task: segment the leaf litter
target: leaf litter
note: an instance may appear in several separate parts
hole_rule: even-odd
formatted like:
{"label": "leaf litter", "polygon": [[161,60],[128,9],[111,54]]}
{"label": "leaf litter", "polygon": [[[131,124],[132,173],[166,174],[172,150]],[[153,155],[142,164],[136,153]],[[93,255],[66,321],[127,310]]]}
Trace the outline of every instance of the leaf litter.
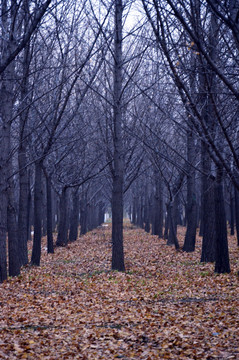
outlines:
{"label": "leaf litter", "polygon": [[[101,227],[81,237],[75,242],[64,248],[56,248],[54,255],[45,253],[46,239],[43,239],[41,267],[26,266],[19,277],[12,278],[0,285],[0,359],[154,359],[239,359],[239,297],[238,284],[239,256],[235,237],[229,236],[231,268],[231,274],[214,275],[214,264],[200,263],[201,238],[197,238],[196,251],[192,253],[185,253],[166,246],[165,241],[127,224],[124,231],[124,242],[126,271],[122,273],[110,270],[111,264],[111,227]],[[182,247],[185,228],[179,227],[179,242]]]}

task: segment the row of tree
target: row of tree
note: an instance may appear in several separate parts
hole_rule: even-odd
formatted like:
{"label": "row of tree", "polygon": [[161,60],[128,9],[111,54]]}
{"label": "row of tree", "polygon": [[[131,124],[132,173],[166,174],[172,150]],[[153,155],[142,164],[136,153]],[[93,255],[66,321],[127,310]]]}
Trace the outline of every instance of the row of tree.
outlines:
{"label": "row of tree", "polygon": [[[222,4],[216,0],[171,1],[119,0],[53,1],[1,0],[1,12],[0,113],[1,138],[0,161],[0,281],[19,273],[21,266],[28,263],[27,241],[32,228],[34,232],[31,264],[40,265],[42,233],[47,232],[49,253],[54,251],[52,232],[58,230],[56,245],[61,246],[77,238],[79,214],[82,234],[103,222],[105,208],[112,208],[112,269],[124,270],[123,229],[123,204],[125,203],[134,223],[159,236],[164,236],[178,248],[176,225],[180,223],[187,226],[184,251],[194,251],[196,230],[199,225],[203,241],[201,261],[216,261],[215,272],[230,272],[227,238],[227,219],[234,230],[234,218],[239,229],[238,93],[239,7],[238,0],[228,0]],[[225,209],[225,194],[229,204]],[[9,259],[7,266],[7,239]]]}

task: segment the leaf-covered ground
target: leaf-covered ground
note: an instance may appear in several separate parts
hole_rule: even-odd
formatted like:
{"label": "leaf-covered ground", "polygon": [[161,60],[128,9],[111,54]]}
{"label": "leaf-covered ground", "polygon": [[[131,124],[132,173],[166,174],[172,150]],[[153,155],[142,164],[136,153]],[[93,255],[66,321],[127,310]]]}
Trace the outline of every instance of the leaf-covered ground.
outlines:
{"label": "leaf-covered ground", "polygon": [[[195,253],[187,254],[165,245],[165,241],[133,228],[128,223],[125,229],[125,253],[126,273],[110,272],[111,251],[110,238],[110,226],[105,226],[84,236],[66,248],[57,248],[54,255],[47,255],[44,243],[41,267],[26,267],[18,278],[11,279],[0,285],[0,359],[152,359],[239,359],[239,279],[237,273],[239,269],[239,255],[235,237],[230,237],[230,254],[232,273],[223,275],[214,275],[214,264],[200,264],[200,240],[198,239]],[[184,229],[180,228],[179,239],[182,246]]]}

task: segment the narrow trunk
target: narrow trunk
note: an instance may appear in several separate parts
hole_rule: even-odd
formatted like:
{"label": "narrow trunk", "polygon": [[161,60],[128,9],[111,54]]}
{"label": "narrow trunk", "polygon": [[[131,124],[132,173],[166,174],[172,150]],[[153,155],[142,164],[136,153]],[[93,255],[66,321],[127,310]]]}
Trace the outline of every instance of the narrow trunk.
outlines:
{"label": "narrow trunk", "polygon": [[14,201],[13,184],[11,179],[8,188],[8,200],[7,219],[8,241],[9,266],[9,276],[18,276],[20,273],[20,268],[21,266],[19,257],[18,240],[18,231],[16,215],[16,211]]}
{"label": "narrow trunk", "polygon": [[233,235],[234,235],[234,228],[235,224],[234,217],[234,199],[232,194],[232,190],[230,193],[230,234]]}
{"label": "narrow trunk", "polygon": [[52,198],[51,183],[51,179],[48,177],[46,177],[46,186],[47,204],[47,252],[50,253],[54,253],[53,237],[52,232],[52,227],[53,229],[52,222]]}
{"label": "narrow trunk", "polygon": [[168,239],[169,226],[168,215],[168,211],[165,217],[165,226],[163,238],[166,240]]}
{"label": "narrow trunk", "polygon": [[30,186],[30,179],[28,175],[28,191],[27,214],[27,240],[32,240],[31,235],[31,230],[32,220],[31,222],[33,206],[32,205],[32,196]]}
{"label": "narrow trunk", "polygon": [[186,212],[187,228],[183,247],[183,251],[189,252],[193,252],[195,249],[196,232],[197,222],[197,206],[196,199],[195,176],[195,171],[191,164],[193,165],[195,161],[195,149],[193,132],[189,129],[187,133],[187,157],[190,168],[189,169],[189,174],[187,177],[187,199]]}
{"label": "narrow trunk", "polygon": [[47,190],[46,179],[44,176],[42,179],[42,236],[46,236],[47,234],[47,196],[46,192]]}
{"label": "narrow trunk", "polygon": [[176,202],[174,201],[170,203],[169,203],[167,207],[168,218],[169,226],[169,233],[168,238],[167,245],[174,245],[177,251],[179,249],[179,245],[177,237],[177,231],[176,212]]}
{"label": "narrow trunk", "polygon": [[80,235],[83,235],[87,233],[87,207],[86,200],[87,202],[86,196],[83,196],[81,200],[80,201]]}
{"label": "narrow trunk", "polygon": [[101,200],[98,206],[98,226],[104,223],[104,219],[105,207],[103,202]]}
{"label": "narrow trunk", "polygon": [[41,241],[42,231],[41,227],[42,221],[42,170],[41,163],[36,161],[35,166],[35,173],[34,194],[34,230],[33,247],[31,260],[31,264],[33,265],[40,266],[41,252]]}
{"label": "narrow trunk", "polygon": [[222,178],[222,170],[218,168],[217,173],[217,178],[214,186],[215,206],[216,222],[215,226],[216,232],[216,250],[215,273],[230,273],[229,254],[228,249],[227,230],[227,226],[225,210],[224,201],[223,189]]}
{"label": "narrow trunk", "polygon": [[145,199],[144,216],[144,229],[148,234],[150,231],[150,216],[149,211],[150,207],[148,193],[146,193]]}
{"label": "narrow trunk", "polygon": [[[7,189],[8,185],[7,183],[9,167],[8,165],[10,152],[10,130],[12,115],[14,97],[13,88],[13,79],[15,79],[15,65],[13,60],[1,75],[0,78],[0,104],[1,102],[0,111],[0,282],[3,282],[7,277],[7,262],[6,245],[7,223],[7,204],[8,206]],[[11,52],[13,45],[12,39],[14,38],[11,30],[13,30],[12,23],[12,12],[9,12],[7,1],[2,1],[1,8],[1,35],[0,44],[1,60],[4,62],[8,57]]]}
{"label": "narrow trunk", "polygon": [[[203,172],[202,183],[202,205],[203,227],[203,241],[201,259],[202,262],[211,262],[215,261],[216,233],[215,224],[217,220],[215,217],[215,211],[214,184],[210,177],[212,170],[212,162],[208,153],[207,145],[203,142],[202,147],[202,168]],[[200,84],[201,100],[203,121],[207,126],[207,130],[214,141],[215,139],[217,124],[214,102],[217,103],[220,99],[216,99],[218,88],[218,84],[217,79],[209,67],[207,65],[199,75],[200,79]],[[209,55],[216,63],[218,59],[218,52],[217,52],[219,28],[218,18],[213,11],[211,11],[210,18],[210,25],[208,35],[208,49]]]}
{"label": "narrow trunk", "polygon": [[60,198],[60,213],[59,224],[58,235],[56,243],[56,246],[66,246],[68,242],[68,235],[67,218],[68,214],[67,210],[67,187],[64,187]]}
{"label": "narrow trunk", "polygon": [[[215,262],[215,233],[216,235],[215,228],[215,209],[213,189],[214,187],[213,182],[210,178],[205,175],[202,175],[202,210],[203,232],[203,237],[201,258],[201,262]],[[202,144],[203,149],[202,152],[202,158],[203,170],[204,174],[211,174],[211,160],[209,156],[206,151],[204,143]]]}
{"label": "narrow trunk", "polygon": [[[21,265],[26,265],[28,262],[28,251],[27,247],[28,233],[28,206],[29,184],[27,166],[27,156],[26,127],[28,119],[29,109],[29,69],[31,58],[29,53],[30,45],[28,44],[25,48],[23,53],[22,70],[21,97],[21,106],[19,120],[19,146],[18,155],[19,177],[19,185],[18,220],[18,233],[19,251],[20,261]],[[24,25],[26,29],[28,25],[25,19]],[[26,7],[28,5],[26,1]]]}
{"label": "narrow trunk", "polygon": [[18,237],[19,249],[20,261],[21,265],[26,265],[28,262],[28,251],[27,247],[28,233],[28,203],[29,187],[28,176],[26,166],[27,161],[26,156],[25,148],[21,145],[20,146],[18,154],[19,174],[19,200],[18,223]]}
{"label": "narrow trunk", "polygon": [[79,216],[79,198],[78,189],[76,190],[74,190],[72,197],[72,208],[70,221],[70,225],[69,240],[70,242],[78,240],[77,239],[78,234]]}
{"label": "narrow trunk", "polygon": [[114,151],[113,162],[114,168],[113,179],[112,202],[112,270],[125,271],[123,244],[123,184],[124,168],[123,155],[122,132],[121,125],[122,127],[122,101],[121,97],[122,85],[122,15],[123,9],[122,0],[115,0],[115,35],[114,64],[114,116],[113,114],[114,122],[114,136],[113,140],[114,144]]}
{"label": "narrow trunk", "polygon": [[158,173],[155,173],[155,189],[154,204],[153,215],[152,234],[154,235],[158,235],[161,239],[163,235],[163,211],[162,192],[162,182],[160,177]]}
{"label": "narrow trunk", "polygon": [[235,220],[236,226],[237,242],[238,247],[239,245],[239,192],[235,187]]}
{"label": "narrow trunk", "polygon": [[133,200],[133,204],[132,215],[132,222],[135,226],[136,224],[136,199],[134,196]]}

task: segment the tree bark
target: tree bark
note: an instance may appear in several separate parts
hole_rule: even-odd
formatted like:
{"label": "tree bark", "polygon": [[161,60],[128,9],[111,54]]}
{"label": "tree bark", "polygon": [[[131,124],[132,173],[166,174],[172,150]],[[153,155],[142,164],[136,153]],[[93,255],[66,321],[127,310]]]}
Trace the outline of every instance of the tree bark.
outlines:
{"label": "tree bark", "polygon": [[[7,223],[7,216],[8,196],[7,191],[8,187],[9,169],[10,171],[9,162],[10,150],[11,146],[10,141],[10,134],[12,117],[14,98],[14,86],[13,81],[15,73],[15,65],[13,61],[10,66],[6,69],[4,73],[1,73],[0,94],[0,104],[1,102],[0,111],[0,282],[3,282],[7,277],[7,262],[6,245]],[[12,13],[9,14],[7,1],[2,1],[1,12],[1,56],[2,56],[1,61],[3,62],[8,58],[13,46],[12,36],[10,36],[11,19]]]}
{"label": "tree bark", "polygon": [[80,201],[80,235],[83,235],[87,233],[87,200],[86,196],[82,196],[82,197]]}
{"label": "tree bark", "polygon": [[[216,242],[215,235],[216,234],[215,227],[215,200],[213,192],[213,181],[205,175],[202,175],[202,212],[203,232],[203,236],[201,258],[201,262],[215,262],[215,240]],[[211,161],[205,149],[205,157],[203,161],[203,170],[205,174],[210,174],[211,170]]]}
{"label": "tree bark", "polygon": [[[21,106],[19,120],[19,131],[20,135],[19,140],[18,159],[19,173],[19,195],[18,218],[18,235],[19,249],[20,261],[21,265],[26,265],[28,262],[28,251],[27,247],[28,233],[28,205],[29,185],[27,167],[27,158],[26,127],[28,118],[29,110],[29,98],[29,70],[31,58],[30,53],[30,48],[29,43],[24,49],[22,65],[22,72],[21,95]],[[24,22],[24,27],[27,28],[27,21],[25,17]],[[27,7],[26,11],[29,11],[28,4],[29,3],[25,2]]]}
{"label": "tree bark", "polygon": [[34,230],[33,247],[31,260],[31,264],[33,265],[40,266],[41,252],[41,243],[42,231],[41,227],[42,223],[42,165],[40,161],[35,162],[35,173],[34,194]]}
{"label": "tree bark", "polygon": [[239,192],[235,187],[235,220],[236,226],[237,242],[238,247],[239,245]]}
{"label": "tree bark", "polygon": [[46,186],[47,204],[47,252],[53,254],[54,252],[53,236],[52,231],[53,228],[52,223],[52,197],[51,184],[51,180],[47,175],[46,177]]}
{"label": "tree bark", "polygon": [[227,224],[225,211],[224,200],[223,190],[222,177],[222,169],[218,167],[217,172],[217,176],[214,187],[215,205],[216,222],[215,226],[216,232],[216,246],[215,269],[215,273],[230,273],[229,253],[228,251],[227,228]]}
{"label": "tree bark", "polygon": [[60,206],[59,224],[57,241],[56,242],[56,246],[66,246],[68,242],[68,234],[67,219],[68,213],[67,194],[67,187],[64,187],[61,194],[59,208]]}
{"label": "tree bark", "polygon": [[195,249],[196,232],[197,224],[197,204],[196,199],[195,176],[195,172],[194,168],[190,165],[193,165],[195,161],[195,149],[193,132],[189,129],[187,133],[187,157],[189,165],[189,169],[189,173],[187,177],[187,197],[186,214],[187,228],[183,247],[183,251],[189,252],[193,252]]}
{"label": "tree bark", "polygon": [[154,203],[153,214],[152,233],[154,235],[158,235],[158,237],[162,238],[163,234],[163,210],[162,191],[162,182],[160,176],[156,171],[155,174],[155,188]]}
{"label": "tree bark", "polygon": [[115,0],[115,20],[114,65],[114,115],[113,113],[114,129],[113,142],[114,146],[113,165],[114,165],[112,199],[112,270],[124,271],[125,269],[124,261],[123,238],[123,188],[124,166],[123,155],[122,132],[121,125],[122,127],[122,97],[121,99],[122,91],[122,19],[123,7],[122,0]]}
{"label": "tree bark", "polygon": [[26,166],[27,161],[26,156],[26,150],[22,144],[20,144],[18,155],[19,173],[19,199],[18,222],[18,237],[19,249],[20,261],[21,265],[26,265],[28,262],[28,251],[27,247],[28,233],[28,205],[29,187],[28,176]]}
{"label": "tree bark", "polygon": [[177,251],[179,249],[179,245],[177,237],[177,230],[176,211],[176,207],[177,203],[175,201],[171,202],[167,205],[167,209],[169,226],[169,233],[167,243],[167,245],[174,245]]}
{"label": "tree bark", "polygon": [[230,193],[230,234],[233,235],[234,235],[235,219],[235,215],[234,217],[235,213],[234,198],[231,190]]}
{"label": "tree bark", "polygon": [[[8,241],[9,275],[10,276],[17,276],[21,273],[20,272],[21,265],[19,257],[18,236],[18,229],[16,216],[16,212],[13,189],[13,184],[12,180],[10,180],[8,188],[8,198],[7,219]],[[9,165],[9,167],[11,163],[10,161]]]}
{"label": "tree bark", "polygon": [[70,221],[70,225],[69,240],[70,242],[78,240],[77,239],[78,234],[79,216],[79,198],[78,189],[77,189],[73,191],[72,198],[72,208]]}

